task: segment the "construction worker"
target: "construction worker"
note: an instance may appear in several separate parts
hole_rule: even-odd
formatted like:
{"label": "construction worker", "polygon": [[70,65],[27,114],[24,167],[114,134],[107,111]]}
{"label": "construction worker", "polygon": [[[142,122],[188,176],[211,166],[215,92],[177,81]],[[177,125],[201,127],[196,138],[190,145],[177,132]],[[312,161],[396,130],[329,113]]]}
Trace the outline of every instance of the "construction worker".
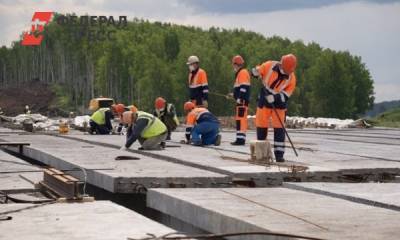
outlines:
{"label": "construction worker", "polygon": [[189,87],[190,101],[191,101],[198,107],[203,107],[207,108],[208,106],[208,94],[209,90],[208,85],[207,75],[205,71],[199,67],[199,58],[196,56],[190,56],[188,59],[187,64],[189,68],[189,77],[188,79],[189,83]]}
{"label": "construction worker", "polygon": [[[285,120],[288,102],[289,99],[296,87],[296,78],[294,73],[297,63],[296,57],[293,54],[283,55],[280,62],[276,61],[265,61],[262,65],[252,69],[252,75],[262,79],[263,86],[260,91],[258,101],[258,105],[256,115],[257,139],[260,140],[265,140],[267,136],[270,119],[274,130],[274,151],[276,162],[284,162],[285,140],[284,124]],[[279,121],[281,120],[283,124]]]}
{"label": "construction worker", "polygon": [[123,122],[128,125],[127,138],[126,142],[121,148],[121,150],[126,150],[138,139],[141,145],[140,150],[162,150],[165,146],[165,141],[168,133],[167,128],[161,120],[149,113],[132,109],[134,111],[127,111],[123,113]]}
{"label": "construction worker", "polygon": [[111,107],[112,110],[115,117],[118,117],[120,121],[119,125],[118,125],[116,133],[118,134],[122,134],[122,130],[124,126],[122,119],[123,115],[124,112],[129,111],[135,111],[135,109],[137,110],[136,106],[135,105],[125,106],[124,104],[120,103],[118,104],[113,104]]}
{"label": "construction worker", "polygon": [[245,145],[247,126],[247,121],[248,109],[250,94],[250,75],[247,69],[244,68],[244,59],[239,55],[232,57],[232,64],[235,74],[235,80],[234,84],[233,93],[229,96],[233,96],[236,102],[236,112],[235,116],[236,124],[236,140],[230,144],[234,145]]}
{"label": "construction worker", "polygon": [[215,144],[213,145],[219,146],[221,142],[221,136],[219,133],[219,122],[217,118],[210,112],[206,108],[202,107],[196,107],[193,102],[186,102],[184,105],[184,110],[187,114],[186,123],[186,143],[192,143],[197,146],[208,145]]}
{"label": "construction worker", "polygon": [[159,118],[166,126],[168,130],[167,140],[171,140],[171,132],[175,130],[179,124],[179,120],[178,120],[176,112],[175,107],[172,103],[167,103],[165,99],[161,97],[158,97],[155,101],[155,109],[153,115]]}
{"label": "construction worker", "polygon": [[89,124],[90,126],[89,133],[91,134],[95,134],[106,135],[111,133],[112,129],[113,129],[111,121],[114,117],[114,116],[110,108],[100,108],[95,112],[94,112],[90,118]]}

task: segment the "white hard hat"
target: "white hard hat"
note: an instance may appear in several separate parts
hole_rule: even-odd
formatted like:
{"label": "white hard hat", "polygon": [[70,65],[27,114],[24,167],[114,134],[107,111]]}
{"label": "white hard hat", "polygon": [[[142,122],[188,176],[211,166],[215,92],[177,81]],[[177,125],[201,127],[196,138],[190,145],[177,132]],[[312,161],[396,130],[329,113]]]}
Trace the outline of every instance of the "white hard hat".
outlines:
{"label": "white hard hat", "polygon": [[199,62],[199,58],[196,56],[190,56],[188,59],[186,64],[189,65],[194,63],[198,63]]}

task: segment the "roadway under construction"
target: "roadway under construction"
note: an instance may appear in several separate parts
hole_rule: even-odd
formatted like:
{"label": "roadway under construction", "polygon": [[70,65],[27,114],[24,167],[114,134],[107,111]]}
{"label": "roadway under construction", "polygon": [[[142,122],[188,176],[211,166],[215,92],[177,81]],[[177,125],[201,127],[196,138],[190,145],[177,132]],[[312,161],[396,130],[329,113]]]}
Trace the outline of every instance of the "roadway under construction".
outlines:
{"label": "roadway under construction", "polygon": [[[125,140],[124,136],[114,135],[90,135],[74,130],[65,135],[51,134],[44,132],[30,133],[19,130],[0,128],[0,141],[4,151],[0,151],[0,181],[1,199],[4,204],[0,204],[0,239],[12,239],[24,237],[28,239],[137,239],[149,237],[148,233],[158,236],[178,231],[184,231],[188,234],[216,234],[256,232],[277,233],[283,239],[289,239],[293,235],[319,239],[396,239],[400,234],[400,158],[400,131],[395,129],[356,129],[326,130],[316,129],[288,130],[299,153],[298,158],[287,148],[287,162],[267,164],[251,161],[249,145],[232,147],[229,143],[234,137],[234,132],[222,131],[223,139],[221,146],[198,147],[180,143],[184,132],[175,132],[164,151],[147,151],[137,150],[140,145],[136,143],[127,151],[118,150]],[[274,235],[240,235],[229,239],[273,239]],[[254,132],[249,132],[248,139],[255,139]]]}

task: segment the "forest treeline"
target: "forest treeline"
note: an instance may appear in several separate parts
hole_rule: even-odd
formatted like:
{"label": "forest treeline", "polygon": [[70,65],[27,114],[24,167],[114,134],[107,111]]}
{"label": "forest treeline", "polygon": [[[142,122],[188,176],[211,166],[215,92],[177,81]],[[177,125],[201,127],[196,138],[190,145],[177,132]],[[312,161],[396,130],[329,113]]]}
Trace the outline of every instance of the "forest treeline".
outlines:
{"label": "forest treeline", "polygon": [[[209,81],[210,94],[209,105],[211,110],[220,116],[233,114],[233,103],[218,95],[228,93],[232,90],[234,75],[231,64],[231,58],[237,54],[243,55],[248,69],[267,60],[279,60],[282,54],[293,53],[298,57],[298,66],[296,70],[298,87],[290,100],[288,115],[295,115],[346,118],[360,116],[373,105],[373,79],[360,57],[351,55],[348,51],[335,51],[323,48],[316,43],[305,44],[300,41],[292,41],[277,36],[265,37],[260,34],[239,29],[229,30],[218,28],[204,29],[193,27],[135,19],[121,28],[110,25],[88,27],[84,29],[80,26],[68,25],[60,25],[55,22],[50,23],[45,29],[44,38],[40,46],[22,46],[17,40],[10,48],[2,47],[0,51],[0,87],[18,86],[23,87],[25,83],[35,80],[51,85],[59,98],[59,105],[67,110],[84,109],[92,97],[103,96],[113,97],[119,102],[136,105],[145,110],[152,110],[154,98],[160,96],[177,105],[180,112],[182,104],[188,99],[187,83],[188,71],[186,64],[187,57],[191,55],[199,56],[202,68],[206,70]],[[92,41],[84,35],[79,38],[75,37],[91,28],[113,32],[112,40]],[[261,84],[257,79],[252,79],[251,109],[255,108],[257,96]]]}

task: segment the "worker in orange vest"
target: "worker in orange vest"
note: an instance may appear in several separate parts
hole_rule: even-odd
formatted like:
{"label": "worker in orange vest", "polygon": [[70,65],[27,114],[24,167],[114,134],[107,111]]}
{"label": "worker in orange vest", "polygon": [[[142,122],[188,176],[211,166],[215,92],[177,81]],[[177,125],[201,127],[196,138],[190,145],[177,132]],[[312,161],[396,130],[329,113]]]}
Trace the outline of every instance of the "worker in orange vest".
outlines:
{"label": "worker in orange vest", "polygon": [[192,101],[195,105],[195,106],[208,108],[208,94],[209,90],[208,85],[207,75],[205,71],[199,67],[199,58],[196,56],[190,56],[186,64],[188,65],[189,71],[188,83],[189,89],[190,101]]}
{"label": "worker in orange vest", "polygon": [[235,116],[236,124],[236,140],[230,144],[234,145],[245,145],[247,126],[247,122],[248,108],[250,96],[250,75],[247,69],[244,68],[244,59],[239,55],[233,57],[232,61],[232,65],[235,72],[235,79],[233,91],[233,94],[229,95],[235,99],[236,103],[236,112]]}
{"label": "worker in orange vest", "polygon": [[219,146],[221,142],[221,136],[219,133],[219,122],[217,118],[207,109],[203,107],[197,107],[191,102],[186,102],[184,105],[184,109],[187,114],[186,121],[186,134],[185,132],[186,139],[186,143],[191,143],[197,146],[209,145],[214,144],[215,146]]}
{"label": "worker in orange vest", "polygon": [[[256,115],[257,139],[260,140],[265,140],[267,136],[270,120],[274,129],[274,151],[276,162],[284,162],[285,142],[285,132],[278,118],[279,117],[284,125],[286,114],[288,101],[295,89],[296,85],[296,78],[294,73],[297,63],[297,58],[292,54],[289,54],[282,56],[281,61],[267,61],[260,65],[252,69],[252,75],[261,79],[264,86],[260,90]],[[277,110],[275,114],[274,108]]]}

